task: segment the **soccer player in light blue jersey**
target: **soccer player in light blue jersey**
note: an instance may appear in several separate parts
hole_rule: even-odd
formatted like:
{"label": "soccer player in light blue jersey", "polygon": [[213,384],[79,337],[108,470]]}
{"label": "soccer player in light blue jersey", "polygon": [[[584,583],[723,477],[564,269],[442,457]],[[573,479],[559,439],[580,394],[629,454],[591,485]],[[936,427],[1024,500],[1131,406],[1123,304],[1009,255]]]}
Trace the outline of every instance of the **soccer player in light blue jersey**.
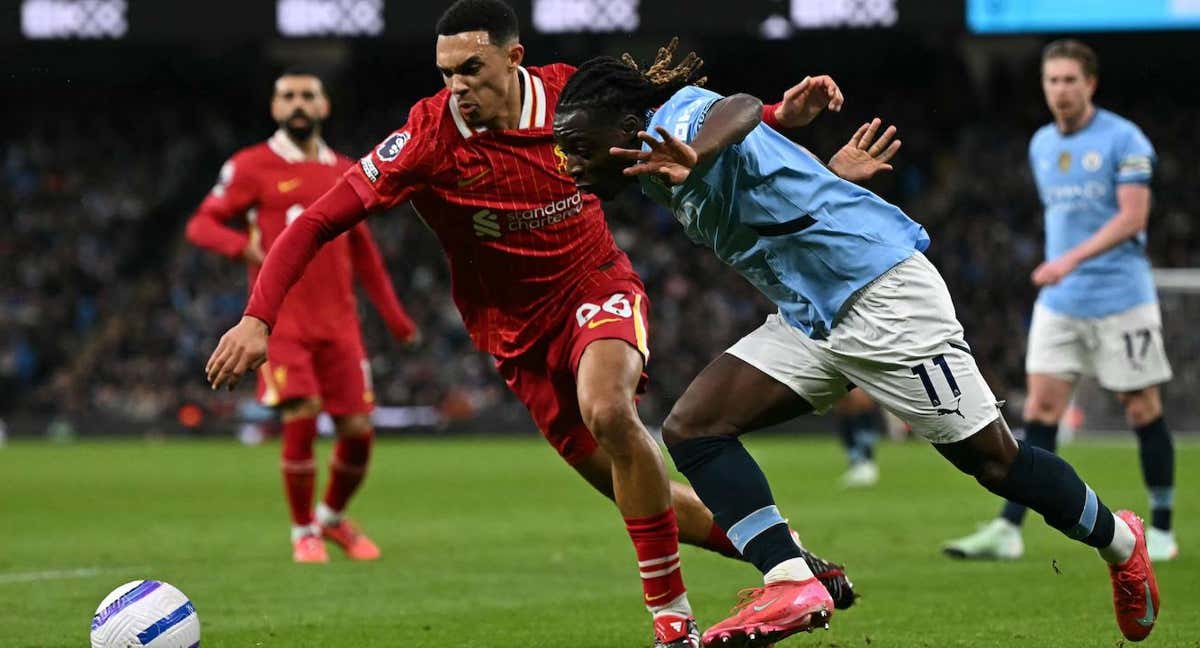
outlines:
{"label": "soccer player in light blue jersey", "polygon": [[[1097,83],[1097,57],[1089,47],[1076,40],[1059,40],[1044,48],[1042,67],[1043,90],[1054,121],[1038,130],[1029,144],[1030,162],[1045,211],[1046,259],[1033,273],[1032,281],[1043,288],[1034,307],[1026,357],[1028,396],[1024,413],[1027,443],[1055,452],[1057,429],[1080,374],[1095,376],[1102,387],[1116,394],[1138,439],[1142,475],[1150,495],[1151,527],[1146,531],[1149,554],[1153,561],[1171,560],[1179,553],[1171,527],[1174,474],[1174,447],[1163,417],[1159,386],[1172,378],[1161,334],[1161,317],[1150,265],[1144,250],[1151,195],[1150,182],[1156,153],[1137,125],[1091,103]],[[999,516],[972,535],[946,543],[945,552],[956,557],[1014,559],[1024,553],[1020,528],[1027,508],[1010,500]]]}
{"label": "soccer player in light blue jersey", "polygon": [[707,646],[766,646],[792,634],[827,624],[834,606],[805,564],[760,468],[738,440],[741,434],[806,413],[824,410],[855,385],[901,418],[957,467],[992,492],[1035,509],[1053,527],[1097,549],[1110,568],[1118,625],[1134,641],[1149,635],[1158,611],[1158,593],[1139,517],[1125,510],[1114,515],[1065,460],[1013,438],[973,359],[942,277],[921,253],[931,242],[924,229],[896,207],[844,178],[864,178],[885,165],[877,159],[843,168],[862,142],[853,142],[830,162],[838,174],[761,121],[761,102],[748,95],[722,96],[695,86],[699,61],[693,53],[673,67],[671,45],[643,72],[630,57],[594,59],[582,65],[563,89],[554,122],[555,138],[580,189],[608,198],[637,180],[646,194],[672,211],[689,238],[708,247],[775,303],[779,311],[711,363],[687,388],[663,425],[663,435],[674,461],[742,554],[764,574],[764,586],[745,598],[733,616],[706,630],[701,641]]}

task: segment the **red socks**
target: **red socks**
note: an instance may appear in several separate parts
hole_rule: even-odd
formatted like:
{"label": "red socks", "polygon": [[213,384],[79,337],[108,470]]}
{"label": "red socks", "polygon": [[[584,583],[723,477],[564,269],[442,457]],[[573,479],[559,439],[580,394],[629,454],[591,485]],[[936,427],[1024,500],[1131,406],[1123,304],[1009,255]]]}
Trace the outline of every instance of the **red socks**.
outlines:
{"label": "red socks", "polygon": [[727,557],[739,559],[744,559],[733,544],[728,538],[726,533],[719,525],[714,522],[710,530],[708,537],[701,546],[706,549]]}
{"label": "red socks", "polygon": [[373,429],[362,435],[338,437],[330,464],[331,478],[323,502],[332,510],[339,513],[344,509],[348,501],[358,488],[365,476],[371,452],[373,433]]}
{"label": "red socks", "polygon": [[312,504],[314,491],[315,467],[313,456],[313,444],[317,434],[316,419],[311,417],[292,419],[282,425],[282,457],[281,466],[286,494],[289,504],[293,526],[305,526],[311,524],[313,520]]}
{"label": "red socks", "polygon": [[[635,548],[642,580],[645,604],[653,612],[668,608],[681,599],[686,593],[680,569],[680,559],[678,551],[678,529],[674,509],[667,509],[664,513],[645,518],[626,518],[625,523]],[[687,605],[685,597],[681,604]]]}

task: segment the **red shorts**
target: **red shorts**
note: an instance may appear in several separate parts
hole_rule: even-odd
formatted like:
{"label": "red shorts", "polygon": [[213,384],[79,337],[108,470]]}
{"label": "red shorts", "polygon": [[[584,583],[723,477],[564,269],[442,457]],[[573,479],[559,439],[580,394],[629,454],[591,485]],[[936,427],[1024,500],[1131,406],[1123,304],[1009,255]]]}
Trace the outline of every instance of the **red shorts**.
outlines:
{"label": "red shorts", "polygon": [[373,410],[375,397],[372,388],[369,363],[365,355],[359,331],[355,326],[352,335],[336,339],[311,341],[284,337],[271,337],[268,346],[268,361],[259,369],[258,398],[263,404],[273,407],[291,400],[307,398],[320,398],[323,410],[333,416],[369,413]]}
{"label": "red shorts", "polygon": [[[576,377],[579,361],[588,345],[599,339],[618,339],[626,341],[640,352],[644,360],[648,360],[648,298],[637,280],[617,279],[601,283],[572,309],[573,315],[555,332],[526,352],[514,358],[497,358],[496,366],[509,387],[527,407],[545,438],[569,464],[575,465],[591,456],[598,446],[594,437],[582,420],[577,394]],[[644,371],[636,391],[643,393],[647,378]]]}

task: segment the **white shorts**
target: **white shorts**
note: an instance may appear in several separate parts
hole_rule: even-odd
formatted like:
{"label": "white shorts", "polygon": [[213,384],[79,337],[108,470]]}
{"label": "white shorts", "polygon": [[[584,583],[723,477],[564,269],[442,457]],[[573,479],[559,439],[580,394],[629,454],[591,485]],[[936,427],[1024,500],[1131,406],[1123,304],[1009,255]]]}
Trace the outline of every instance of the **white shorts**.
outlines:
{"label": "white shorts", "polygon": [[1047,374],[1071,377],[1082,375],[1094,376],[1103,388],[1116,392],[1134,391],[1166,382],[1173,376],[1164,348],[1159,304],[1150,302],[1103,318],[1076,318],[1061,314],[1039,304],[1035,305],[1027,346],[1026,372],[1032,374]]}
{"label": "white shorts", "polygon": [[965,341],[944,281],[931,263],[920,252],[891,269],[865,288],[825,340],[814,340],[773,313],[764,324],[726,351],[791,388],[819,413],[826,411],[853,386],[859,387],[888,410],[910,425],[913,431],[933,443],[952,443],[969,437],[999,417],[998,403],[979,371]]}

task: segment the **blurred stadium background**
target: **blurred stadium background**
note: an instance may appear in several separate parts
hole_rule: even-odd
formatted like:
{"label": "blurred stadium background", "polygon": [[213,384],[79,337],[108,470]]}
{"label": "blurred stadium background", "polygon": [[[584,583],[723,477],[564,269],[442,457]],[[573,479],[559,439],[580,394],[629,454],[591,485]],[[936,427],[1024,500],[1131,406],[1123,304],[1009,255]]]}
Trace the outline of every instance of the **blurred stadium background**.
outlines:
{"label": "blurred stadium background", "polygon": [[[445,2],[366,0],[214,0],[183,3],[130,0],[6,0],[0,4],[0,46],[8,116],[0,126],[0,415],[9,435],[226,434],[244,420],[261,419],[248,385],[233,394],[211,394],[201,378],[203,362],[221,332],[238,319],[246,294],[244,269],[184,242],[183,222],[212,185],[225,156],[273,131],[267,108],[272,79],[285,66],[301,63],[323,71],[335,106],[325,136],[335,148],[355,157],[404,120],[411,102],[441,87],[433,65],[432,27]],[[1038,86],[1038,48],[1055,33],[1083,33],[1102,57],[1098,103],[1139,123],[1159,151],[1148,250],[1157,268],[1200,267],[1200,240],[1194,215],[1200,196],[1194,97],[1200,72],[1193,28],[1200,26],[1200,2],[843,0],[640,2],[636,0],[523,0],[516,3],[531,64],[630,50],[644,57],[673,34],[704,55],[713,88],[774,98],[806,74],[830,73],[849,98],[843,114],[828,114],[795,137],[826,159],[864,119],[877,115],[898,126],[904,145],[895,172],[871,186],[929,228],[934,240],[930,255],[946,275],[970,341],[997,392],[1021,411],[1024,339],[1035,292],[1027,277],[1041,257],[1040,211],[1024,153],[1032,131],[1049,120]],[[434,238],[406,208],[371,220],[401,295],[426,333],[422,348],[402,351],[389,342],[375,314],[364,316],[384,429],[535,433],[519,403],[507,393],[486,356],[472,350],[449,296],[447,268]],[[708,254],[691,247],[669,216],[635,197],[609,206],[612,226],[645,279],[653,301],[651,387],[641,409],[648,424],[660,422],[673,399],[712,355],[758,324],[769,310],[766,301]],[[1200,387],[1196,322],[1200,285],[1187,270],[1173,275],[1164,294],[1167,346],[1178,376],[1166,389],[1168,416],[1176,430],[1199,427],[1187,399]],[[1085,389],[1079,400],[1088,430],[1124,429],[1113,399]]]}

